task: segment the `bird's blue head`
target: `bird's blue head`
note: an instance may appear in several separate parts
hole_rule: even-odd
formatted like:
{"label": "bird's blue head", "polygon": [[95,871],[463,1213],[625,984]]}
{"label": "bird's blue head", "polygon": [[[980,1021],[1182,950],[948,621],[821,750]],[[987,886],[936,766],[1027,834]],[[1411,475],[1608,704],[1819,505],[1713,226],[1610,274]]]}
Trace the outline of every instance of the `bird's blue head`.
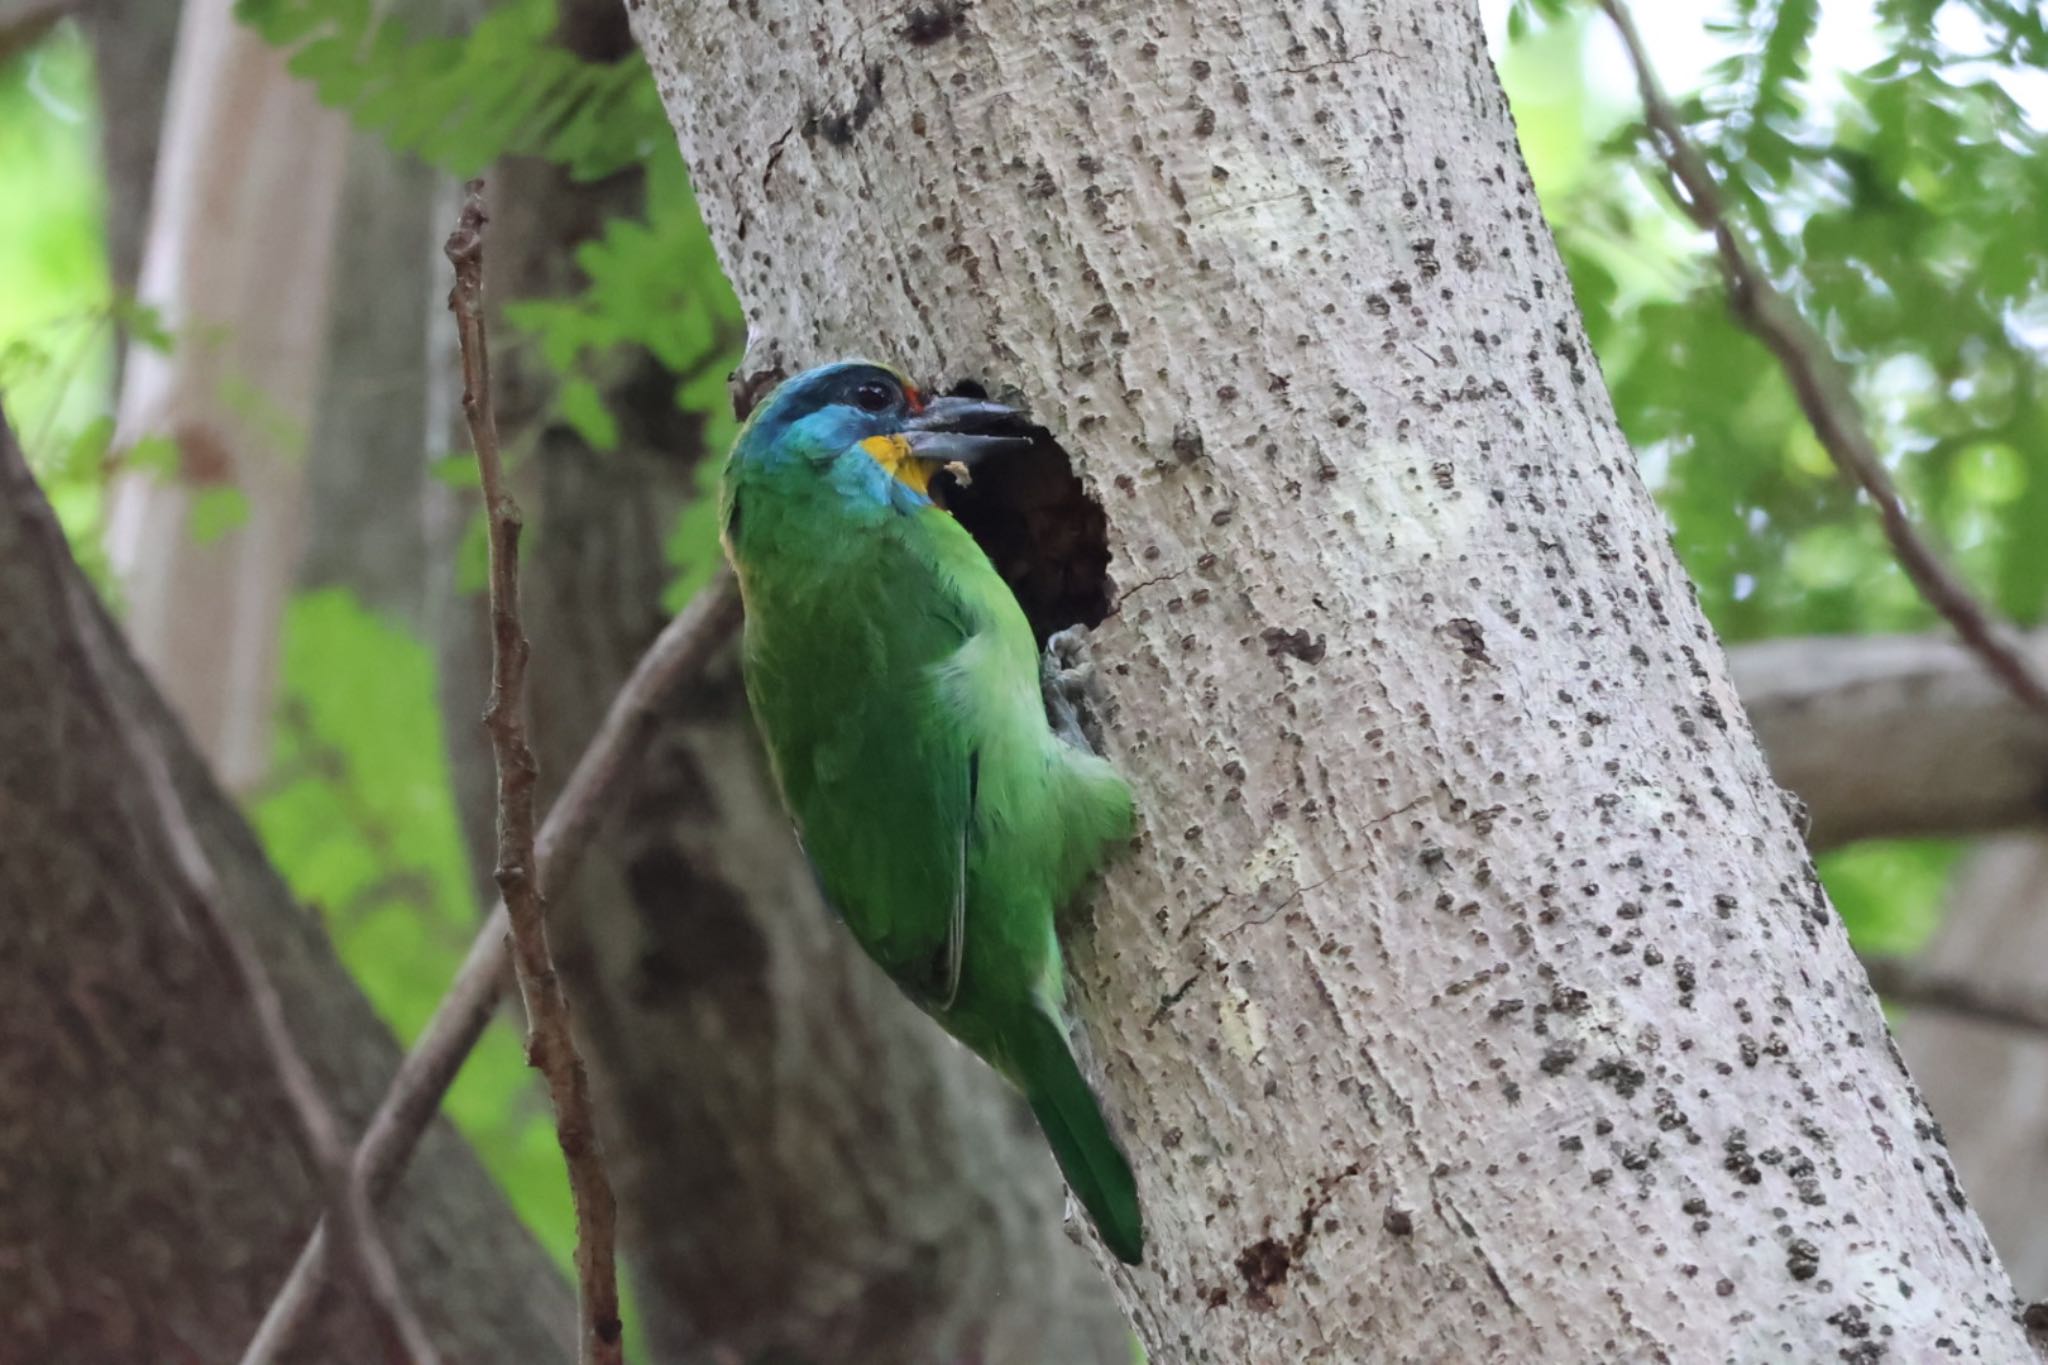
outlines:
{"label": "bird's blue head", "polygon": [[895,370],[865,361],[845,361],[811,369],[781,384],[756,409],[738,435],[726,468],[727,503],[740,483],[824,480],[848,497],[908,512],[931,505],[930,482],[936,472],[951,465],[969,466],[989,456],[1026,448],[1031,444],[1024,417],[1014,409],[989,401],[962,397],[926,398],[912,382]]}

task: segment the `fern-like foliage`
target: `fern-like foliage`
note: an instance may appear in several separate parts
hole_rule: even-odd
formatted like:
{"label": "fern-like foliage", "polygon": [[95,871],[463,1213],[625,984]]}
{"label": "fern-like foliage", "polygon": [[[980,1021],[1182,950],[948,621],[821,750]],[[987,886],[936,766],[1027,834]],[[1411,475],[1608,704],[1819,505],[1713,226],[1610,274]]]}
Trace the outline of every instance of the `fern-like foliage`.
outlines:
{"label": "fern-like foliage", "polygon": [[475,174],[499,155],[537,156],[561,165],[580,178],[595,178],[644,158],[671,139],[651,79],[638,55],[613,63],[588,62],[552,42],[557,16],[554,0],[514,0],[496,7],[464,36],[421,36],[368,0],[237,0],[236,17],[291,54],[291,70],[313,84],[323,102],[348,112],[359,125],[382,135],[390,144],[461,176]]}

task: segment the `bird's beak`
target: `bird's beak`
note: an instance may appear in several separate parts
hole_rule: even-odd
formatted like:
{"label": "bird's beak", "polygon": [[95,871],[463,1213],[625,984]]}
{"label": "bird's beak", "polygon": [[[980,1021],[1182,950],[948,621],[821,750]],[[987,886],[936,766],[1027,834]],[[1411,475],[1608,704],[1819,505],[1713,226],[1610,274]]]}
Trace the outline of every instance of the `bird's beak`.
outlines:
{"label": "bird's beak", "polygon": [[990,401],[963,397],[941,397],[929,400],[923,410],[906,421],[902,433],[914,457],[940,467],[956,463],[971,468],[979,461],[991,456],[1020,453],[1034,445],[1027,417],[1016,409]]}

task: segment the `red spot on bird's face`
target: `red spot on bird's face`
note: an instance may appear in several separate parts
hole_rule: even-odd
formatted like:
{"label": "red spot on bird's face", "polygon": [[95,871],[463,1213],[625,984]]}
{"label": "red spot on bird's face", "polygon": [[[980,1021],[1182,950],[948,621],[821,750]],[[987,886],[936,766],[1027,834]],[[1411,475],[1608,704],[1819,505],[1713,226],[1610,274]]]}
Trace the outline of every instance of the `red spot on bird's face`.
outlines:
{"label": "red spot on bird's face", "polygon": [[925,407],[925,401],[919,389],[912,383],[905,381],[903,385],[903,389],[909,411],[914,415],[923,413]]}

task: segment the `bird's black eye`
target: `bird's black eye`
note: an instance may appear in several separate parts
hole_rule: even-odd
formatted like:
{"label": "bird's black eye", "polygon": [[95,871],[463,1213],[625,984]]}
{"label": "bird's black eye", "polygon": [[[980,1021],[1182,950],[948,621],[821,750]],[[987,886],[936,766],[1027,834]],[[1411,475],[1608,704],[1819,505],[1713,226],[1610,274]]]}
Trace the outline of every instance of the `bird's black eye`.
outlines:
{"label": "bird's black eye", "polygon": [[897,395],[892,387],[878,381],[869,381],[861,384],[854,392],[854,402],[863,410],[872,413],[879,413],[887,410],[894,405]]}

